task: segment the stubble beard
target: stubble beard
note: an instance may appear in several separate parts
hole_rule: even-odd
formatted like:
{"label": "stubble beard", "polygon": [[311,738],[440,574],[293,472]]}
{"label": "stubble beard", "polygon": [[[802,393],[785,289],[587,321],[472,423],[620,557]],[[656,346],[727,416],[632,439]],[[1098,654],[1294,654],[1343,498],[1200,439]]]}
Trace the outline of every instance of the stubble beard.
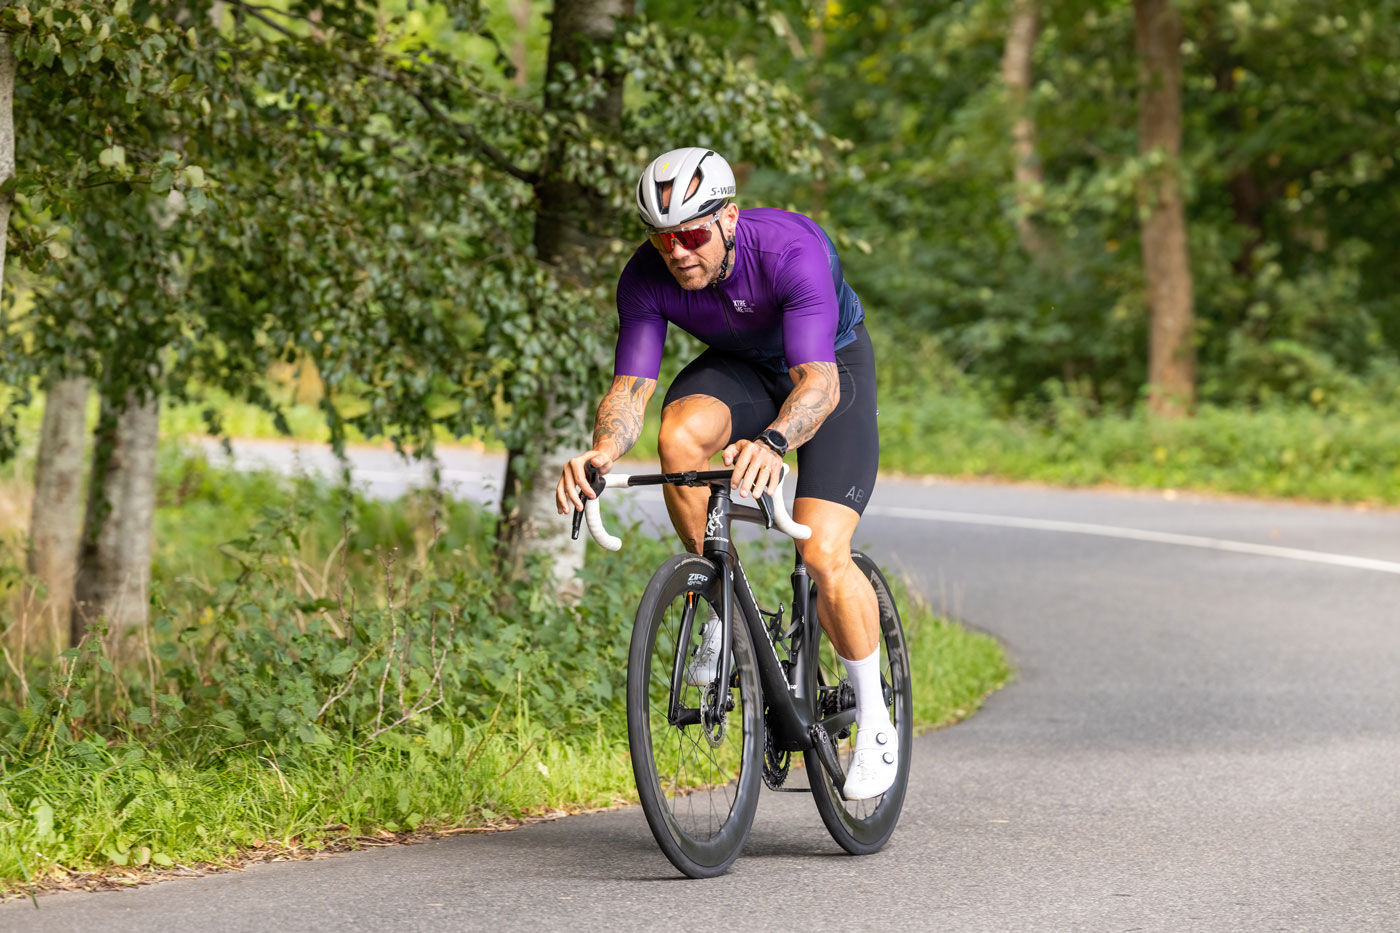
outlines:
{"label": "stubble beard", "polygon": [[[682,289],[690,291],[702,290],[717,282],[720,268],[716,267],[701,278],[696,278],[688,276],[683,279],[672,272],[673,276]],[[699,271],[705,273],[703,263]]]}
{"label": "stubble beard", "polygon": [[[724,267],[722,260],[715,264],[702,281],[698,280],[692,280],[682,281],[672,269],[673,276],[683,290],[693,291],[706,289],[715,284],[719,281],[721,271]],[[705,263],[701,262],[701,272],[705,269]],[[728,254],[727,248],[724,255]]]}

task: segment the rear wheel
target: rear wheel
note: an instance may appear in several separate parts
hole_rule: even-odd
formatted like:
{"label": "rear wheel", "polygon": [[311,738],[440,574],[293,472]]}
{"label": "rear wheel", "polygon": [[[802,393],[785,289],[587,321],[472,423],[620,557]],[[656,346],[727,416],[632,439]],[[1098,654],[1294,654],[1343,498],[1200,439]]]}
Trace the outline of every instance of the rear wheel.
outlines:
{"label": "rear wheel", "polygon": [[[900,618],[889,588],[878,566],[862,552],[851,552],[855,564],[876,590],[881,636],[881,675],[891,719],[898,735],[899,749],[898,775],[893,786],[881,796],[860,800],[843,800],[814,752],[805,752],[806,767],[817,807],[830,834],[843,849],[853,854],[871,854],[884,846],[895,828],[905,799],[912,749],[912,698],[908,653]],[[848,685],[846,672],[824,631],[817,625],[815,584],[809,602],[812,626],[809,630],[817,637],[815,663],[809,665],[809,695],[817,697],[819,718],[854,708],[854,695]],[[855,750],[855,725],[832,737],[843,769],[848,770]]]}
{"label": "rear wheel", "polygon": [[699,717],[711,688],[691,686],[679,680],[677,723],[671,721],[672,691],[679,656],[682,669],[698,644],[710,604],[719,604],[720,571],[710,559],[695,555],[676,555],[663,564],[647,586],[638,609],[630,647],[627,700],[630,753],[641,804],[655,839],[672,864],[689,877],[710,877],[723,873],[739,855],[752,823],[758,799],[763,739],[763,713],[761,689],[747,626],[738,618],[731,623],[733,675],[719,698],[720,717]]}

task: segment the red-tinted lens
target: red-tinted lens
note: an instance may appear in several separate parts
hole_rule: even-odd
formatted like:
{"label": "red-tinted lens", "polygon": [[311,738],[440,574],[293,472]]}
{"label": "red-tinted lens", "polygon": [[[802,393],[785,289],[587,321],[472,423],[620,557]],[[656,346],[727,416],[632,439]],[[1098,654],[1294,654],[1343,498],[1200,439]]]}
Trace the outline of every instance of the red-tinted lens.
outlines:
{"label": "red-tinted lens", "polygon": [[712,234],[710,226],[695,228],[671,232],[649,234],[649,238],[655,247],[662,252],[671,252],[677,243],[687,250],[694,250],[703,246],[710,241]]}

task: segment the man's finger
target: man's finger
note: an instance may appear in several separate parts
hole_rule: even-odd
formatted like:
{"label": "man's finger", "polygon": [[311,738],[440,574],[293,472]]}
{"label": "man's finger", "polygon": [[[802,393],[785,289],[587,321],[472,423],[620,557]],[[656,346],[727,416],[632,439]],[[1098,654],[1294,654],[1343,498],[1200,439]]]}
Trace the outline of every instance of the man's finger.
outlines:
{"label": "man's finger", "polygon": [[746,473],[753,458],[754,445],[745,443],[739,452],[734,464],[734,471],[731,481],[731,488],[737,489]]}
{"label": "man's finger", "polygon": [[575,459],[570,462],[573,468],[576,482],[582,494],[591,499],[597,497],[588,481],[585,468],[585,457],[580,457]]}
{"label": "man's finger", "polygon": [[579,488],[570,477],[565,487],[569,503],[571,504],[573,509],[580,510],[584,509],[584,504],[579,494]]}
{"label": "man's finger", "polygon": [[755,490],[760,487],[759,478],[763,465],[764,455],[758,444],[751,444],[745,451],[747,458],[743,474],[741,496],[746,497],[753,495]]}
{"label": "man's finger", "polygon": [[759,469],[755,479],[755,499],[764,492],[768,492],[771,481],[772,469],[768,464],[762,464]]}

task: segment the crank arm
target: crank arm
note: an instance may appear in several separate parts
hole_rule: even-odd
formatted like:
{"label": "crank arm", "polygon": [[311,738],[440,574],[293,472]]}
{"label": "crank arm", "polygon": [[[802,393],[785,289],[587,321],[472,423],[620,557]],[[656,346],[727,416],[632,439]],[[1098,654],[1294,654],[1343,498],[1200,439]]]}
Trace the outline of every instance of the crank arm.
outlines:
{"label": "crank arm", "polygon": [[820,721],[810,726],[809,735],[815,752],[832,781],[838,795],[842,800],[846,799],[844,792],[845,775],[841,766],[835,746],[829,734]]}

